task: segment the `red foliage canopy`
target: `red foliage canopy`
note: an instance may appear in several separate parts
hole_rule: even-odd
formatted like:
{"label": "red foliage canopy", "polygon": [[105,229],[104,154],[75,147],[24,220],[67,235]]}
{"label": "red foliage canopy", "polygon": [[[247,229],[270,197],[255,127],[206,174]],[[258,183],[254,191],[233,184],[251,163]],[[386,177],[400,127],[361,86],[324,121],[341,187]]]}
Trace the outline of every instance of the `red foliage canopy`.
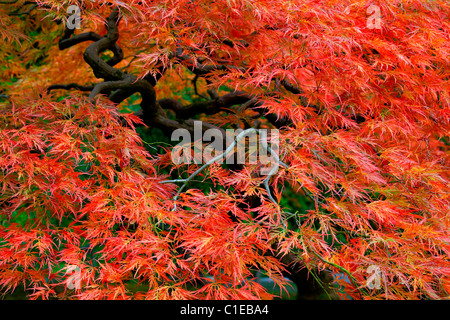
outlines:
{"label": "red foliage canopy", "polygon": [[[450,109],[450,5],[447,0],[419,1],[248,0],[106,1],[46,0],[35,4],[19,1],[0,1],[0,34],[5,41],[0,48],[0,100],[0,283],[7,292],[22,284],[32,290],[31,298],[126,299],[271,299],[255,277],[255,271],[263,272],[283,287],[294,263],[309,270],[330,270],[340,288],[336,293],[343,298],[368,299],[442,299],[450,295],[449,135]],[[273,202],[253,164],[243,165],[238,171],[211,164],[199,177],[212,183],[209,191],[188,187],[174,200],[181,185],[165,181],[178,174],[185,177],[199,169],[199,165],[172,164],[169,150],[155,154],[146,149],[136,127],[158,128],[167,134],[178,127],[192,131],[192,120],[195,116],[211,127],[278,128],[280,133],[280,157],[284,164],[269,182],[276,202],[281,204],[287,188],[312,199],[314,206],[297,213]],[[65,28],[68,5],[77,5],[81,11],[81,30]],[[119,112],[120,104],[135,92],[141,93],[140,108],[135,114]],[[77,265],[80,285],[72,290],[66,270]],[[382,286],[370,286],[370,266],[377,266]]]}

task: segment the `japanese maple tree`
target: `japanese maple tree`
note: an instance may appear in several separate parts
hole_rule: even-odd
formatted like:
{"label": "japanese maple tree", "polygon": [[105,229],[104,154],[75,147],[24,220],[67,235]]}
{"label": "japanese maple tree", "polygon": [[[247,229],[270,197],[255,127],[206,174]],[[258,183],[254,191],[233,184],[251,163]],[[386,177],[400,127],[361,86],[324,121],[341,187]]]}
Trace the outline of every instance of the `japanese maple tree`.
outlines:
{"label": "japanese maple tree", "polygon": [[[143,1],[13,0],[0,2],[0,144],[0,285],[3,295],[25,286],[30,298],[93,299],[270,299],[274,297],[257,279],[264,274],[285,290],[291,280],[298,286],[300,299],[322,290],[331,298],[376,299],[438,299],[450,297],[449,131],[450,127],[450,3],[446,0],[338,0],[163,0]],[[195,121],[201,121],[203,129],[277,129],[279,134],[278,172],[265,176],[257,173],[260,164],[174,163],[171,157],[173,143],[167,144],[176,128],[194,132]],[[78,9],[80,26],[73,27]]]}

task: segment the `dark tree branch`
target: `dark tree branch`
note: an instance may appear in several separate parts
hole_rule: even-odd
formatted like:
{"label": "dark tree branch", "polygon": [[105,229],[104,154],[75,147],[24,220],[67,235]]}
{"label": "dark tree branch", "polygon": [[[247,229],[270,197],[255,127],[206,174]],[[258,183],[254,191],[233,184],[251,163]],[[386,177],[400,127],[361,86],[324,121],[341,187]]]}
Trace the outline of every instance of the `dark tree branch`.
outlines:
{"label": "dark tree branch", "polygon": [[198,86],[197,84],[199,77],[200,76],[196,74],[193,80],[192,79],[192,83],[194,87],[194,93],[198,96],[203,97],[201,98],[206,98],[206,97],[200,94],[199,94],[198,90]]}
{"label": "dark tree branch", "polygon": [[124,79],[125,73],[118,69],[114,68],[99,57],[100,53],[114,46],[119,37],[119,33],[117,25],[120,20],[120,12],[118,8],[115,8],[111,14],[107,19],[106,28],[107,26],[107,31],[106,35],[87,47],[84,53],[84,59],[92,69],[96,78],[102,78],[106,81],[116,81]]}
{"label": "dark tree branch", "polygon": [[178,118],[185,119],[193,116],[200,113],[209,114],[214,114],[227,109],[234,105],[242,104],[252,99],[252,97],[246,94],[244,94],[237,92],[239,93],[229,93],[217,98],[210,100],[194,103],[177,110],[174,110]]}
{"label": "dark tree branch", "polygon": [[69,37],[74,33],[74,29],[66,29],[65,33],[62,39],[60,40],[59,45],[59,49],[62,50],[66,49],[83,42],[88,41],[98,41],[103,37],[98,34],[94,32],[88,32],[79,34],[72,37]]}
{"label": "dark tree branch", "polygon": [[[18,16],[22,15],[29,14],[35,9],[39,7],[39,5],[35,3],[27,10],[25,11],[18,11],[10,13],[9,12],[9,16]],[[33,2],[29,3],[25,3],[24,5],[30,4],[33,3]]]}
{"label": "dark tree branch", "polygon": [[67,85],[62,84],[58,84],[52,85],[47,88],[47,92],[49,92],[53,90],[59,90],[57,89],[68,90],[75,89],[81,91],[87,91],[85,92],[92,91],[94,88],[94,86],[86,85],[81,85],[74,83],[70,83],[72,84],[65,84]]}

